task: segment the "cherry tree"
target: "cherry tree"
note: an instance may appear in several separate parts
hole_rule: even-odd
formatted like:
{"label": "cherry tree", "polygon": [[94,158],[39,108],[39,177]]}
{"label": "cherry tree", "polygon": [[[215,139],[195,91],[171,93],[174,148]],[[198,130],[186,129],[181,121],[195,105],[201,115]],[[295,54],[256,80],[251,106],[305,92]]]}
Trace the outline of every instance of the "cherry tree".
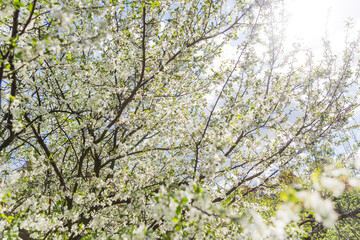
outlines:
{"label": "cherry tree", "polygon": [[348,37],[342,58],[331,52],[330,42],[324,41],[324,54],[319,57],[300,48],[284,50],[282,28],[279,24],[281,1],[260,0],[218,1],[209,0],[89,1],[1,0],[0,5],[1,53],[0,64],[0,147],[1,174],[0,231],[2,237],[29,239],[286,239],[323,234],[338,221],[359,215],[359,207],[348,211],[335,202],[359,187],[355,154],[337,156],[333,150],[342,140],[336,134],[349,128],[348,120],[358,105],[357,83],[358,79],[357,58],[359,39]]}

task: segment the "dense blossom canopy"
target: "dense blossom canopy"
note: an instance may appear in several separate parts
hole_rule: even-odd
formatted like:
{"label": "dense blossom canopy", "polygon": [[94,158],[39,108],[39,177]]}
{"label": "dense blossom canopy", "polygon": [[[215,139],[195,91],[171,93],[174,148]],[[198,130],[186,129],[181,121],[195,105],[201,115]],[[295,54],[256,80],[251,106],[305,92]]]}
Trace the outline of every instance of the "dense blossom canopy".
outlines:
{"label": "dense blossom canopy", "polygon": [[324,40],[323,54],[319,56],[298,46],[290,50],[283,48],[283,14],[279,0],[96,0],[0,0],[0,237],[30,239],[291,239],[356,234],[360,212],[358,193],[359,180],[356,176],[360,163],[355,153],[336,155],[333,149],[344,140],[337,133],[348,131],[350,118],[358,105],[358,68],[359,39],[353,36],[351,25],[343,55],[332,53],[329,41]]}

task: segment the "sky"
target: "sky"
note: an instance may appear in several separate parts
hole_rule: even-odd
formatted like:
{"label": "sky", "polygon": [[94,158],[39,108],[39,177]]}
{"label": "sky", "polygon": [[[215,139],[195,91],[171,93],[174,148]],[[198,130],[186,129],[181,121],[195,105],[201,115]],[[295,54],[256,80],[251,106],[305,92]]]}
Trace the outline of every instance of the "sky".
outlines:
{"label": "sky", "polygon": [[[300,42],[304,48],[313,49],[313,53],[323,54],[322,44],[323,45],[322,39],[326,36],[330,43],[331,48],[336,55],[341,56],[344,46],[346,31],[345,25],[350,19],[354,27],[350,34],[354,37],[360,33],[360,0],[284,0],[285,9],[288,14],[285,43],[285,48],[291,49],[294,42]],[[220,63],[220,59],[230,59],[234,58],[235,47],[229,44],[223,47],[223,52],[222,57],[215,62],[214,67],[219,67]],[[342,135],[349,135],[351,140],[349,143],[344,143],[344,146],[336,148],[336,152],[340,153],[347,152],[347,148],[354,144],[354,132],[347,132]],[[360,123],[360,112],[358,109],[350,123]],[[215,100],[214,95],[209,95],[209,102],[213,103]],[[360,133],[360,131],[356,131],[356,134]]]}
{"label": "sky", "polygon": [[[300,41],[305,47],[313,49],[315,51],[321,51],[322,43],[321,39],[326,35],[330,41],[332,49],[334,50],[336,54],[341,54],[342,49],[344,48],[345,30],[345,22],[351,19],[354,28],[351,32],[352,37],[354,37],[360,33],[360,0],[284,0],[287,12],[289,13],[288,25],[286,34],[287,36],[285,44],[290,47],[294,41]],[[350,140],[348,143],[344,142],[343,147],[336,148],[336,152],[339,153],[348,152],[349,148],[353,148],[350,146],[356,142],[356,135],[359,135],[359,130],[354,130],[347,133],[342,133],[342,137],[349,134]],[[360,123],[360,112],[358,109],[349,123]]]}
{"label": "sky", "polygon": [[285,0],[285,6],[289,15],[289,21],[286,36],[287,34],[287,44],[291,44],[295,40],[299,40],[307,47],[316,49],[321,47],[321,39],[326,33],[331,42],[334,49],[338,51],[342,49],[345,35],[345,22],[351,18],[354,25],[355,30],[360,30],[360,0]]}
{"label": "sky", "polygon": [[[326,36],[331,43],[331,47],[334,52],[335,53],[340,55],[344,47],[345,31],[345,25],[351,18],[354,26],[352,33],[353,37],[360,31],[360,0],[284,0],[285,11],[288,14],[286,28],[285,49],[290,50],[294,42],[299,42],[304,48],[313,49],[313,52],[322,52],[322,38]],[[234,46],[228,44],[223,47],[223,53],[220,59],[216,60],[214,66],[215,68],[219,67],[221,59],[233,59],[235,50]],[[257,52],[260,53],[266,49],[258,46]]]}

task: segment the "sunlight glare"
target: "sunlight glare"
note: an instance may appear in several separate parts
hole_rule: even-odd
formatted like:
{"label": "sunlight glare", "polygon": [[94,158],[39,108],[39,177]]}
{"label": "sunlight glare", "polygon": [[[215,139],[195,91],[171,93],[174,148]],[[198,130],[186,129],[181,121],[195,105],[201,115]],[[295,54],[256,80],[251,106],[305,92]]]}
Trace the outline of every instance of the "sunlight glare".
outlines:
{"label": "sunlight glare", "polygon": [[329,26],[329,19],[334,11],[333,7],[335,0],[287,0],[287,10],[290,15],[289,20],[287,31],[287,42],[290,44],[295,41],[299,40],[307,46],[310,47],[317,47],[320,42],[321,38],[326,34],[326,31]]}

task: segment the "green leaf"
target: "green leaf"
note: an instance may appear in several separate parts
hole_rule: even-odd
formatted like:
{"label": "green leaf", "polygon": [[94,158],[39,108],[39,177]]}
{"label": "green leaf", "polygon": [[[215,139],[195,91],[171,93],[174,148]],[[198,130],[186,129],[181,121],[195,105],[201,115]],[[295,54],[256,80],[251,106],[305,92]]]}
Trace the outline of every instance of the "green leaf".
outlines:
{"label": "green leaf", "polygon": [[25,7],[25,5],[18,0],[15,0],[13,3],[14,7],[17,9],[19,9],[21,7]]}
{"label": "green leaf", "polygon": [[27,5],[27,9],[31,12],[33,9],[33,5],[34,4],[30,3]]}
{"label": "green leaf", "polygon": [[183,199],[182,197],[181,204],[185,204],[189,201],[188,200],[185,196]]}
{"label": "green leaf", "polygon": [[182,214],[181,213],[182,208],[181,205],[179,205],[176,210],[176,214],[178,215]]}

